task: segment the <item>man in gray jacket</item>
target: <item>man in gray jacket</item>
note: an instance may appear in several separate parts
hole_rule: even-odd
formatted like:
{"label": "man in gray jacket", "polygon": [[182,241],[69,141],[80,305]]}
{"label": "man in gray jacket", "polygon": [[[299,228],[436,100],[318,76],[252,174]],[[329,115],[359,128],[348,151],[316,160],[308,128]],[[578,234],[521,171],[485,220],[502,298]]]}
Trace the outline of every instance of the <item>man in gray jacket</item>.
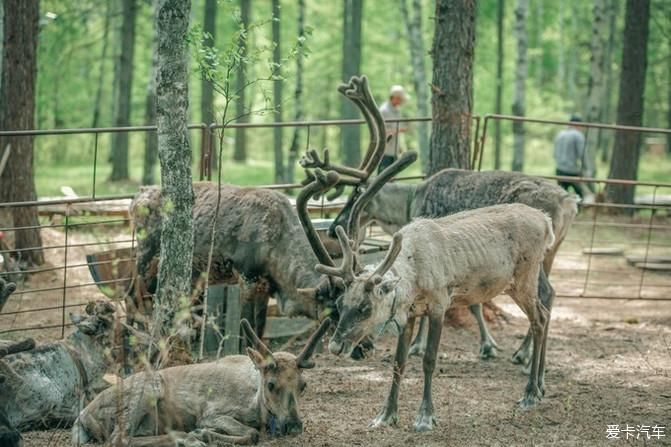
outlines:
{"label": "man in gray jacket", "polygon": [[[556,137],[554,143],[554,157],[556,164],[556,176],[577,177],[582,176],[586,169],[585,162],[585,138],[583,134],[581,125],[582,119],[576,115],[572,115],[570,119],[571,124],[568,128],[561,131]],[[559,180],[558,182],[561,187],[568,191],[570,187],[583,199],[583,193],[582,188],[579,182]]]}

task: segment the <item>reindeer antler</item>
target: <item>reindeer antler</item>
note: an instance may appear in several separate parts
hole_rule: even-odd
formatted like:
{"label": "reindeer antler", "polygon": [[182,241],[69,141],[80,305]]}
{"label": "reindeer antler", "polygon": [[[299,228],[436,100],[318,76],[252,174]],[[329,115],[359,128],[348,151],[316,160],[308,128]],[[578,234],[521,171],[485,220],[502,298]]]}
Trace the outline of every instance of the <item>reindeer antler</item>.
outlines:
{"label": "reindeer antler", "polygon": [[320,168],[324,170],[333,170],[339,174],[351,176],[361,180],[365,180],[369,174],[362,170],[336,164],[330,162],[329,151],[328,149],[324,149],[323,156],[323,161],[319,156],[318,152],[313,149],[309,149],[298,163],[304,168]]}
{"label": "reindeer antler", "polygon": [[309,369],[315,366],[314,362],[310,360],[316,346],[319,341],[331,324],[332,320],[327,316],[322,322],[317,330],[309,338],[305,347],[297,357],[296,362],[299,368],[305,369]]}
{"label": "reindeer antler", "polygon": [[248,320],[244,318],[240,320],[241,326],[247,338],[251,341],[253,346],[264,358],[268,357],[272,357],[272,352],[263,342],[257,335],[252,328]]}
{"label": "reindeer antler", "polygon": [[402,246],[402,234],[397,232],[393,236],[391,244],[386,256],[383,260],[377,267],[373,273],[370,277],[374,283],[379,283],[382,278],[391,267],[400,253]]}
{"label": "reindeer antler", "polygon": [[315,266],[316,271],[323,274],[335,277],[339,277],[348,282],[353,281],[355,276],[354,267],[354,253],[352,249],[352,243],[347,236],[344,229],[339,225],[336,229],[337,236],[342,249],[342,262],[340,267],[336,267],[320,264]]}

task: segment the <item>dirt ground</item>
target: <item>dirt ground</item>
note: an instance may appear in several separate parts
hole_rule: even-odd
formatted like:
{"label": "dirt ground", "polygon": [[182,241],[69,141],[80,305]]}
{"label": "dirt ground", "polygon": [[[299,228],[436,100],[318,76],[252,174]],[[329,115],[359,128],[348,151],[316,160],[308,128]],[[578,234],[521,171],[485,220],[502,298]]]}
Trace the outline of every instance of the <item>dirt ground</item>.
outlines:
{"label": "dirt ground", "polygon": [[[380,339],[372,359],[362,362],[339,358],[325,353],[316,355],[317,368],[304,372],[309,385],[300,405],[306,432],[296,437],[265,440],[259,445],[272,446],[338,446],[361,445],[390,446],[562,446],[671,445],[671,304],[660,302],[559,299],[554,309],[548,347],[547,395],[536,409],[524,412],[515,406],[527,381],[518,367],[508,360],[526,330],[526,323],[511,301],[498,297],[498,303],[514,317],[509,322],[493,327],[493,335],[503,350],[497,359],[481,362],[477,355],[477,333],[475,328],[445,329],[433,387],[434,404],[439,425],[430,433],[417,434],[412,431],[412,424],[421,400],[423,376],[420,358],[411,358],[401,389],[398,427],[372,430],[367,427],[385,399],[391,376],[391,358],[396,341],[392,338]],[[664,425],[666,437],[661,439],[606,440],[606,428],[612,425]],[[25,446],[69,446],[69,431],[53,431],[25,433]]]}

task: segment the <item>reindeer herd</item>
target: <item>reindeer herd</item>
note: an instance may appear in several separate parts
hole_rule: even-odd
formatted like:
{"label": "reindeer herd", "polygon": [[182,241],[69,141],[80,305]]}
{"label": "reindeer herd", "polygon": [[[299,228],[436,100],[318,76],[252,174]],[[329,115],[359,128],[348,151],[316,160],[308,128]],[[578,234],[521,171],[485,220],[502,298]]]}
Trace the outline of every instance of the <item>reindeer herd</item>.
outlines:
{"label": "reindeer herd", "polygon": [[[308,175],[294,205],[281,192],[200,182],[195,184],[193,288],[201,291],[205,281],[241,284],[243,308],[241,326],[249,344],[244,355],[230,356],[211,362],[135,372],[110,387],[102,378],[116,360],[115,306],[107,302],[90,303],[84,316],[71,316],[77,330],[64,340],[35,348],[33,341],[0,342],[0,445],[20,445],[20,432],[47,426],[72,426],[72,445],[88,442],[149,446],[241,444],[255,443],[264,435],[300,434],[303,429],[298,403],[306,384],[301,371],[315,366],[310,358],[333,321],[336,327],[327,348],[333,354],[362,359],[372,347],[375,336],[390,326],[399,331],[390,391],[371,427],[397,424],[398,393],[409,353],[423,356],[424,390],[414,429],[422,432],[435,427],[432,381],[445,312],[453,306],[469,305],[480,327],[481,358],[495,357],[497,347],[482,316],[482,305],[502,293],[508,294],[529,319],[529,333],[512,360],[528,366],[528,381],[519,405],[530,409],[543,397],[546,345],[554,292],[548,280],[552,263],[577,211],[576,200],[556,185],[521,174],[445,169],[416,186],[388,182],[416,159],[416,153],[406,153],[377,176],[373,175],[384,152],[386,129],[363,75],[338,89],[363,112],[372,140],[359,168],[333,164],[328,156],[309,149],[301,163]],[[152,304],[143,297],[156,291],[162,212],[160,187],[143,188],[133,200],[130,211],[137,237],[137,280],[126,301],[127,330],[147,329]],[[272,352],[262,341],[269,299],[276,296],[280,313],[322,320],[298,357],[288,352]],[[343,259],[338,266],[310,221],[307,205],[309,198],[342,194],[346,186],[352,190],[329,231],[339,242]],[[363,265],[359,250],[366,226],[374,222],[394,237],[385,258],[378,265]],[[15,286],[0,280],[0,310]],[[420,328],[412,345],[413,329],[418,318]]]}

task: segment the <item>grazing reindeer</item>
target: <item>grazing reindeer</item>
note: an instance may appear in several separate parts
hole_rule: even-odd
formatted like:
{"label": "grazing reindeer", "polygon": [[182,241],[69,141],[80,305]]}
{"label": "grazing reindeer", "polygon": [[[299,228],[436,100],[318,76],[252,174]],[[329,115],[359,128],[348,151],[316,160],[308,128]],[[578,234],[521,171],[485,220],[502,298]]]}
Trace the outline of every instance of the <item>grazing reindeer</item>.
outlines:
{"label": "grazing reindeer", "polygon": [[431,385],[445,312],[453,305],[470,305],[489,301],[502,292],[509,294],[530,320],[534,344],[529,380],[520,403],[525,409],[532,406],[544,395],[544,372],[546,339],[554,293],[542,268],[543,257],[555,242],[550,219],[540,211],[521,204],[509,204],[482,208],[436,219],[417,219],[395,234],[388,254],[378,266],[355,272],[351,244],[341,226],[336,230],[344,254],[342,267],[316,266],[319,272],[343,278],[348,289],[338,303],[340,320],[328,348],[334,354],[346,352],[351,344],[375,333],[378,326],[393,321],[400,330],[394,365],[392,387],[384,407],[373,422],[372,426],[391,425],[397,423],[397,405],[398,393],[416,317],[425,316],[429,317],[429,336],[423,362],[424,376],[423,400],[414,426],[417,431],[431,430],[435,423],[431,393]]}
{"label": "grazing reindeer", "polygon": [[[388,233],[393,234],[416,217],[440,217],[467,210],[505,203],[522,203],[545,212],[552,220],[555,242],[545,255],[543,263],[545,273],[549,276],[554,258],[577,212],[576,199],[560,187],[543,179],[519,173],[496,171],[479,172],[459,169],[444,169],[419,184],[387,183],[373,196],[361,212],[362,227],[374,221]],[[480,356],[484,359],[496,356],[496,343],[488,330],[482,314],[482,305],[469,306],[479,325],[481,342]],[[422,355],[426,344],[426,319],[421,319],[417,337],[410,348],[410,354]],[[521,346],[513,355],[513,362],[526,364],[530,357],[531,332],[528,332]],[[337,217],[331,227],[330,232],[334,234],[335,226],[347,224],[356,198],[350,198],[347,205]]]}
{"label": "grazing reindeer", "polygon": [[310,359],[317,343],[331,324],[327,317],[310,338],[302,352],[297,356],[287,352],[272,353],[256,335],[247,320],[241,320],[243,330],[252,341],[255,348],[247,348],[248,356],[238,355],[228,356],[214,362],[173,367],[153,372],[136,373],[123,380],[121,391],[115,386],[99,394],[80,414],[73,428],[73,446],[92,441],[105,442],[115,446],[123,438],[131,437],[132,445],[175,445],[177,441],[200,446],[223,443],[248,444],[257,442],[261,433],[267,430],[272,434],[300,434],[303,428],[298,409],[298,400],[306,385],[301,371],[315,366]]}
{"label": "grazing reindeer", "polygon": [[77,329],[64,340],[30,349],[35,346],[32,340],[4,346],[0,362],[0,375],[4,377],[4,382],[0,387],[0,415],[14,427],[21,431],[54,425],[71,424],[76,418],[80,408],[98,391],[108,386],[101,377],[111,368],[112,359],[108,352],[112,345],[114,332],[113,323],[115,307],[107,302],[100,301],[86,305],[86,316],[74,315],[69,316]]}

